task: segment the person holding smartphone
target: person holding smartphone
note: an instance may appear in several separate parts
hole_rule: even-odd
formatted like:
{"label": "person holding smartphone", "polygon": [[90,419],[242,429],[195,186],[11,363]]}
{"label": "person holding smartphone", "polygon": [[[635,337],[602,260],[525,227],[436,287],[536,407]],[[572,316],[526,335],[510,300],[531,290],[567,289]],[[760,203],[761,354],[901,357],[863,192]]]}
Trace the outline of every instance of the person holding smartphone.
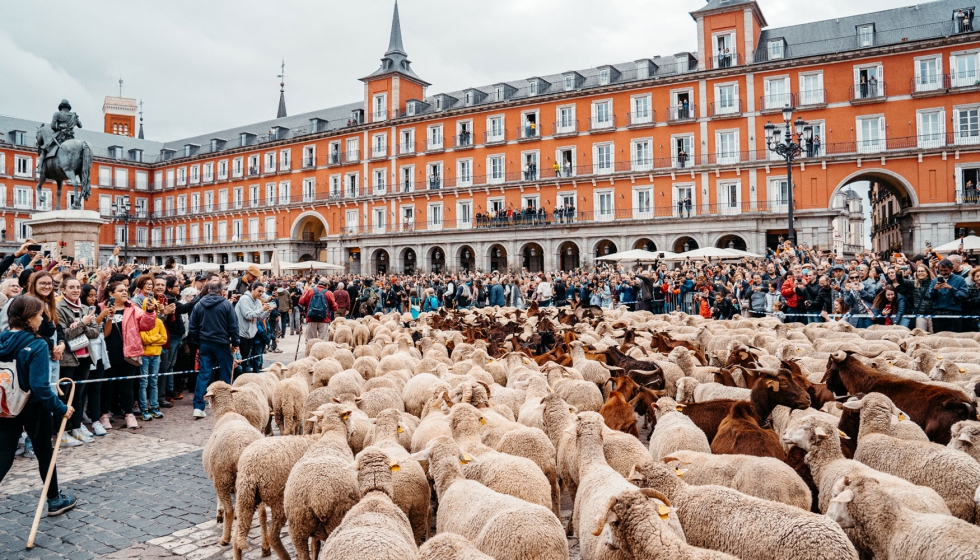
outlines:
{"label": "person holding smartphone", "polygon": [[[98,329],[94,313],[81,299],[82,287],[78,280],[70,277],[63,282],[62,297],[56,305],[58,321],[67,342],[61,361],[61,376],[70,378],[77,382],[88,378],[91,364],[89,345],[91,340],[98,338]],[[93,441],[93,434],[83,425],[79,414],[70,419],[66,425],[66,440],[72,440],[81,443],[89,443]],[[90,384],[79,384],[76,389],[73,401],[66,403],[80,410]],[[76,345],[74,350],[70,349],[73,341]]]}
{"label": "person holding smartphone", "polygon": [[953,273],[953,264],[949,259],[944,259],[938,265],[939,273],[937,277],[933,279],[926,296],[933,302],[933,312],[937,317],[933,317],[933,327],[935,332],[962,332],[962,302],[968,295],[965,279]]}

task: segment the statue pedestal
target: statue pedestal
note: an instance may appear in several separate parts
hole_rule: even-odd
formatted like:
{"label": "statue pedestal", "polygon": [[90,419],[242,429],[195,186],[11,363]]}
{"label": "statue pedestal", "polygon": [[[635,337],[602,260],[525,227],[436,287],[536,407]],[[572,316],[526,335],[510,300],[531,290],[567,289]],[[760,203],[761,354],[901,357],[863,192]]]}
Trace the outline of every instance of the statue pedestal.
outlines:
{"label": "statue pedestal", "polygon": [[65,256],[73,256],[75,260],[85,266],[89,267],[98,265],[99,243],[101,226],[107,223],[97,211],[75,210],[61,210],[35,213],[28,223],[32,230],[32,236],[39,243],[51,243],[56,244],[62,241],[66,244],[59,253]]}

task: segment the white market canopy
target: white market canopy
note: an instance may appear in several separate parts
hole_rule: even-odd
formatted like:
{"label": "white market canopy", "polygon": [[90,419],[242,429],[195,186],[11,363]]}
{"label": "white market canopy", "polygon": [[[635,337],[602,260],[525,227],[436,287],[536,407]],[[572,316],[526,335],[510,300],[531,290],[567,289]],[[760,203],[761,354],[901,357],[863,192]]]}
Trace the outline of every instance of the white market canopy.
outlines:
{"label": "white market canopy", "polygon": [[750,258],[761,258],[764,256],[746,251],[735,249],[731,249],[727,249],[727,251],[732,252],[737,254],[741,257]]}
{"label": "white market canopy", "polygon": [[186,265],[182,265],[182,269],[190,271],[211,272],[217,272],[221,269],[217,263],[212,263],[200,261],[199,262],[191,263]]}
{"label": "white market canopy", "polygon": [[676,254],[666,251],[648,251],[641,249],[633,249],[599,257],[595,260],[624,261],[651,262],[656,260],[668,258]]}
{"label": "white market canopy", "polygon": [[225,264],[225,271],[236,271],[241,272],[246,271],[249,267],[254,265],[259,268],[259,270],[271,270],[271,263],[256,264],[244,261],[235,261]]}
{"label": "white market canopy", "polygon": [[970,235],[963,238],[962,240],[958,239],[934,248],[934,251],[941,253],[953,252],[958,250],[962,241],[964,250],[969,251],[980,251],[980,237],[974,235]]}
{"label": "white market canopy", "polygon": [[278,264],[282,270],[314,270],[337,271],[343,271],[344,267],[339,265],[318,261],[307,261],[295,263],[287,262],[283,261]]}
{"label": "white market canopy", "polygon": [[699,260],[716,258],[725,259],[741,259],[744,255],[736,252],[732,250],[713,247],[705,247],[677,254],[670,258],[664,259],[671,261],[683,261],[689,258],[693,260]]}

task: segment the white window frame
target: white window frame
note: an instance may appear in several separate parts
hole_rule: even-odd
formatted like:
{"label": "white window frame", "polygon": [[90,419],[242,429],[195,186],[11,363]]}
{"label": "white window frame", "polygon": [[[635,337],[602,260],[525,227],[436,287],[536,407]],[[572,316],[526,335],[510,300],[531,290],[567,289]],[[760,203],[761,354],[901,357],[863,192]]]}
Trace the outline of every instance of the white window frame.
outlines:
{"label": "white window frame", "polygon": [[276,171],[276,152],[266,152],[264,155],[264,162],[263,169],[265,173],[270,173]]}
{"label": "white window frame", "polygon": [[[855,99],[876,99],[880,97],[884,97],[884,89],[883,63],[879,62],[856,65],[853,68],[855,95]],[[860,73],[863,70],[869,70],[875,69],[875,77],[877,81],[877,88],[872,92],[869,81],[867,92],[861,92]]]}
{"label": "white window frame", "polygon": [[28,156],[16,155],[14,157],[15,163],[13,176],[18,177],[28,178],[32,177],[33,171],[32,162],[32,158]]}
{"label": "white window frame", "polygon": [[357,209],[348,209],[345,213],[345,229],[346,233],[351,234],[357,233],[358,225],[358,213],[359,213]]}
{"label": "white window frame", "polygon": [[217,180],[226,180],[228,177],[228,160],[221,160],[217,162]]}
{"label": "white window frame", "polygon": [[[98,185],[104,187],[112,187],[112,171],[111,167],[99,166]],[[20,176],[19,171],[20,165],[15,170],[15,176]],[[22,158],[18,160],[18,164],[24,161]]]}
{"label": "white window frame", "polygon": [[468,187],[473,185],[473,158],[463,158],[461,159],[457,159],[456,172],[456,186],[461,187]]}
{"label": "white window frame", "polygon": [[191,165],[190,168],[190,184],[196,184],[201,181],[200,166],[198,165]]}
{"label": "white window frame", "polygon": [[613,142],[602,142],[593,144],[592,152],[593,160],[593,173],[599,175],[610,174],[615,171],[615,146]]}
{"label": "white window frame", "polygon": [[371,108],[372,112],[372,122],[381,122],[387,120],[388,116],[387,105],[387,93],[381,93],[372,95],[372,104]]}
{"label": "white window frame", "polygon": [[[790,77],[787,74],[782,76],[775,76],[764,78],[764,93],[763,97],[764,103],[763,109],[770,110],[779,110],[788,105],[792,106],[792,89]],[[784,93],[772,93],[772,85],[776,83],[782,83],[785,89]]]}
{"label": "white window frame", "polygon": [[379,158],[388,156],[387,143],[387,133],[378,133],[372,135],[371,149],[372,151],[372,158]]}
{"label": "white window frame", "polygon": [[427,126],[427,135],[426,137],[428,150],[434,150],[443,149],[445,144],[444,129],[442,124],[436,124]]}
{"label": "white window frame", "polygon": [[[942,66],[943,58],[941,53],[937,53],[931,55],[916,57],[914,60],[914,92],[922,92],[935,91],[943,89],[944,83]],[[935,72],[928,75],[923,74],[922,69],[922,63],[931,62],[935,62]]]}
{"label": "white window frame", "polygon": [[[178,167],[177,170],[177,186],[183,186],[187,184],[187,172],[186,167]],[[101,173],[101,167],[100,170]]]}
{"label": "white window frame", "polygon": [[290,181],[279,182],[278,189],[278,204],[282,206],[288,205],[291,201],[290,192]]}
{"label": "white window frame", "polygon": [[[559,134],[576,132],[576,105],[563,105],[556,107],[556,133]],[[562,112],[568,110],[567,114]]]}
{"label": "white window frame", "polygon": [[[965,105],[954,105],[952,122],[953,126],[953,139],[955,145],[976,145],[980,144],[980,104],[973,103]],[[960,127],[960,121],[964,111],[977,112],[977,118],[972,121],[977,124],[967,129],[967,135]]]}
{"label": "white window frame", "polygon": [[858,36],[858,45],[863,48],[875,46],[875,31],[873,23],[859,26],[857,30]]}
{"label": "white window frame", "polygon": [[271,217],[266,217],[265,224],[265,232],[267,240],[273,240],[277,239],[277,218],[269,216]]}
{"label": "white window frame", "polygon": [[177,207],[177,215],[180,216],[185,215],[187,211],[187,194],[182,194],[177,196],[177,201],[176,199]]}
{"label": "white window frame", "polygon": [[303,180],[302,186],[303,202],[314,202],[316,197],[316,183],[315,178],[307,178]]}
{"label": "white window frame", "polygon": [[382,195],[387,194],[387,183],[386,178],[388,173],[387,168],[377,168],[372,171],[372,181],[373,191],[375,195]]}
{"label": "white window frame", "polygon": [[[698,197],[699,191],[698,187],[695,183],[687,182],[677,183],[672,185],[672,214],[679,217],[695,216],[698,214]],[[680,203],[685,199],[681,195],[688,190],[689,189],[691,200],[691,206],[689,210],[685,207],[681,213]]]}
{"label": "white window frame", "polygon": [[718,39],[722,37],[730,37],[729,43],[731,52],[722,54],[731,57],[729,66],[734,66],[738,65],[738,44],[736,30],[725,30],[725,31],[713,33],[710,46],[710,55],[714,61],[713,68],[718,68],[720,64],[718,52],[716,48]]}
{"label": "white window frame", "polygon": [[[631,140],[630,153],[631,171],[651,171],[653,168],[653,139],[649,137],[644,138],[638,138]],[[647,145],[642,154],[638,154],[639,145]]]}
{"label": "white window frame", "polygon": [[444,225],[444,210],[442,202],[437,202],[435,203],[429,203],[427,207],[427,212],[426,216],[427,220],[427,230],[441,230]]}
{"label": "white window frame", "polygon": [[372,208],[372,221],[371,225],[374,232],[377,233],[385,233],[387,226],[387,217],[388,211],[386,207],[382,206]]}
{"label": "white window frame", "polygon": [[[716,163],[720,165],[732,165],[740,162],[740,129],[724,129],[722,130],[716,130],[715,135],[716,157]],[[726,150],[722,149],[722,136],[733,135],[734,139],[733,146]]]}
{"label": "white window frame", "polygon": [[[741,214],[742,204],[742,189],[740,180],[725,180],[717,182],[716,189],[717,213],[721,215],[736,215]],[[732,201],[731,194],[734,190],[735,195],[735,199]]]}
{"label": "white window frame", "polygon": [[13,191],[14,194],[13,199],[15,209],[24,210],[33,210],[34,191],[31,187],[23,186],[14,186]]}
{"label": "white window frame", "polygon": [[244,176],[244,157],[233,158],[232,175],[235,178],[240,178]]}
{"label": "white window frame", "polygon": [[[738,113],[740,108],[739,85],[737,82],[728,82],[714,85],[714,92],[715,108],[714,115],[725,115]],[[722,91],[731,88],[732,93],[731,106],[724,106],[723,103]]]}
{"label": "white window frame", "polygon": [[591,105],[592,119],[590,128],[597,129],[613,128],[615,125],[615,121],[613,113],[613,99],[601,99],[593,101]]}
{"label": "white window frame", "polygon": [[[631,124],[645,124],[653,122],[652,95],[650,94],[631,95]],[[641,106],[640,101],[644,101],[642,105],[645,110],[641,111]]]}
{"label": "white window frame", "polygon": [[[641,187],[634,187],[632,195],[633,204],[632,207],[634,219],[648,219],[654,217],[654,193],[652,184]],[[641,204],[641,198],[647,198],[648,205],[645,209]]]}
{"label": "white window frame", "polygon": [[[767,199],[770,213],[771,211],[783,212],[788,210],[788,184],[786,175],[780,176],[772,176],[767,179]],[[786,183],[785,192],[783,192],[783,183]]]}
{"label": "white window frame", "polygon": [[244,207],[244,189],[241,185],[233,188],[233,203],[234,209],[239,210]]}
{"label": "white window frame", "polygon": [[[615,193],[614,189],[599,189],[594,192],[594,221],[611,221],[615,220],[616,213],[615,202]],[[609,203],[607,209],[602,205],[607,196]]]}
{"label": "white window frame", "polygon": [[[697,164],[695,155],[697,150],[696,138],[694,133],[687,133],[683,134],[675,134],[670,137],[670,150],[671,164],[673,168],[687,168],[695,166]],[[678,139],[689,140],[689,142],[685,141],[685,145],[689,144],[692,151],[686,154],[687,158],[682,167],[677,154],[675,150]]]}
{"label": "white window frame", "polygon": [[281,149],[279,155],[279,171],[289,171],[291,168],[291,149]]}
{"label": "white window frame", "polygon": [[[946,141],[946,135],[945,108],[937,108],[921,109],[916,111],[916,122],[917,146],[921,149],[939,148],[945,145]],[[936,115],[938,122],[938,130],[933,132],[925,132],[923,124],[925,115]]]}
{"label": "white window frame", "polygon": [[[359,196],[361,187],[359,179],[360,175],[358,172],[349,172],[344,175],[344,196],[347,198],[353,198]],[[353,185],[351,180],[351,179],[353,179]]]}
{"label": "white window frame", "polygon": [[346,146],[346,161],[349,162],[359,161],[359,139],[355,137],[346,139],[345,148]]}
{"label": "white window frame", "polygon": [[311,168],[316,167],[317,163],[316,156],[316,145],[308,145],[303,147],[302,154],[303,152],[303,160],[302,164],[304,168]]}
{"label": "white window frame", "polygon": [[[882,113],[878,115],[863,115],[856,117],[856,124],[855,128],[857,140],[857,152],[864,154],[875,154],[885,151],[886,147],[886,129],[885,117]],[[864,138],[864,122],[874,120],[878,121],[878,126],[873,128],[878,132],[875,138]]]}
{"label": "white window frame", "polygon": [[[414,165],[406,165],[399,168],[398,182],[397,191],[403,193],[415,192],[415,170]],[[405,185],[406,174],[408,178],[408,185]]]}
{"label": "white window frame", "polygon": [[[955,52],[950,55],[949,71],[950,75],[950,86],[954,88],[961,87],[968,87],[976,85],[980,79],[980,51],[976,50],[968,51]],[[963,59],[968,59],[972,58],[974,62],[973,69],[961,73],[958,69],[958,62]]]}
{"label": "white window frame", "polygon": [[784,39],[777,39],[769,40],[767,44],[768,60],[776,60],[783,59],[785,55],[785,44]]}
{"label": "white window frame", "polygon": [[473,202],[470,198],[466,200],[457,200],[456,209],[457,220],[456,225],[457,228],[472,228],[473,222]]}
{"label": "white window frame", "polygon": [[[814,72],[805,72],[800,74],[799,79],[799,102],[800,106],[825,104],[823,71],[816,71]],[[816,90],[810,90],[806,89],[806,78],[816,76],[818,80],[818,86]]]}
{"label": "white window frame", "polygon": [[487,136],[486,141],[487,143],[504,141],[506,138],[506,127],[504,115],[488,115],[486,124]]}
{"label": "white window frame", "polygon": [[494,154],[488,156],[486,161],[487,177],[487,184],[498,184],[506,182],[506,156],[503,154]]}
{"label": "white window frame", "polygon": [[414,204],[400,206],[399,222],[397,225],[400,231],[415,231],[415,208]]}

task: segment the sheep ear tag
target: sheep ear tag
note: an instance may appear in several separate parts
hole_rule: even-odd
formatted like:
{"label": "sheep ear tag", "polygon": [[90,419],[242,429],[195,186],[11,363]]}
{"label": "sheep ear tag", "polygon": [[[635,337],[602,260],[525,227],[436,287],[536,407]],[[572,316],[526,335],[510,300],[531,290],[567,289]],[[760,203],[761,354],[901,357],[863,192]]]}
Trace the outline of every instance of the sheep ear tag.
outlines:
{"label": "sheep ear tag", "polygon": [[908,420],[908,418],[903,412],[899,412],[898,415],[898,419],[899,421],[903,421]]}
{"label": "sheep ear tag", "polygon": [[771,389],[772,389],[774,393],[779,391],[779,384],[777,381],[773,380],[767,380],[766,382],[766,386]]}
{"label": "sheep ear tag", "polygon": [[676,475],[676,476],[681,477],[687,472],[687,469],[683,469],[675,468],[674,471]]}
{"label": "sheep ear tag", "polygon": [[667,506],[662,504],[658,504],[658,509],[657,507],[659,517],[663,520],[667,520],[669,518],[669,514],[671,510],[671,508]]}
{"label": "sheep ear tag", "polygon": [[389,465],[391,472],[396,472],[400,470],[400,466],[396,460],[392,460],[389,464]]}
{"label": "sheep ear tag", "polygon": [[838,432],[841,439],[843,439],[847,440],[851,439],[844,431],[839,429]]}
{"label": "sheep ear tag", "polygon": [[678,412],[682,412],[685,407],[686,406],[682,404],[678,404],[676,407],[676,409]]}
{"label": "sheep ear tag", "polygon": [[460,463],[464,465],[467,464],[472,461],[473,458],[467,453],[466,454],[465,452],[460,455],[459,459]]}
{"label": "sheep ear tag", "polygon": [[479,420],[479,422],[481,425],[485,425],[487,423],[486,418],[481,416]]}
{"label": "sheep ear tag", "polygon": [[960,367],[959,369],[959,373],[961,374],[965,374],[966,373],[966,369],[964,367]]}
{"label": "sheep ear tag", "polygon": [[404,433],[405,430],[404,429],[401,425],[398,425],[397,428],[397,433],[402,434],[400,433]]}
{"label": "sheep ear tag", "polygon": [[803,353],[802,352],[802,349],[798,347],[796,349],[796,353],[799,354]]}

